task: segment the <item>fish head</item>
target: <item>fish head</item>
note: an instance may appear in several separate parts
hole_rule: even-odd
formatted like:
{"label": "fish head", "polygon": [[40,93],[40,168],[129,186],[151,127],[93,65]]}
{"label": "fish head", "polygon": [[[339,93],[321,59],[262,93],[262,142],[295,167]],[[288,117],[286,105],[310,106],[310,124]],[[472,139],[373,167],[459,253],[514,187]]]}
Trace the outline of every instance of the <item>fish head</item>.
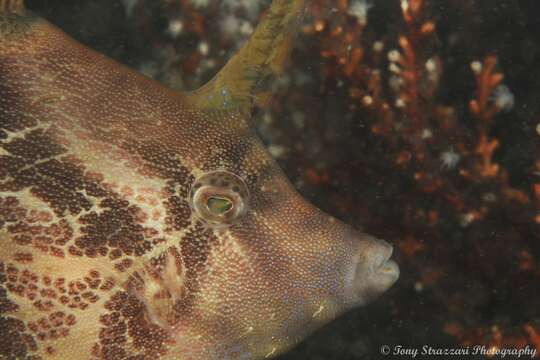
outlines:
{"label": "fish head", "polygon": [[[283,352],[321,326],[354,307],[364,305],[384,292],[397,280],[399,273],[396,263],[391,260],[392,245],[363,233],[311,205],[297,192],[247,124],[242,126],[242,120],[236,119],[228,123],[222,121],[213,136],[214,150],[199,152],[198,167],[202,169],[194,179],[188,195],[192,215],[215,235],[217,249],[211,252],[206,262],[207,269],[200,278],[199,298],[195,306],[209,322],[196,324],[206,328],[199,331],[208,337],[208,329],[218,329],[223,352],[241,350],[255,358]],[[220,323],[220,317],[227,325]]]}

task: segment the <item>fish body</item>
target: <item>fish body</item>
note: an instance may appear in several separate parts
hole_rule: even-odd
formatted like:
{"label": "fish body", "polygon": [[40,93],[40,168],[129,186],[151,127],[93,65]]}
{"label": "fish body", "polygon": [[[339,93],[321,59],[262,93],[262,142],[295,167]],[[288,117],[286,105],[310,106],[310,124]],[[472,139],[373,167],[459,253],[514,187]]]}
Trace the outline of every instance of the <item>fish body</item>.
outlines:
{"label": "fish body", "polygon": [[298,195],[250,128],[249,109],[267,96],[260,82],[279,73],[290,45],[289,33],[301,17],[302,1],[274,0],[268,15],[251,39],[211,82],[198,91],[182,93],[170,90],[78,43],[57,28],[24,8],[22,1],[0,0],[0,359],[262,359],[281,354],[317,328],[350,309],[364,304],[386,290],[398,278],[398,266],[389,259],[393,248],[385,242],[359,232],[310,205]]}

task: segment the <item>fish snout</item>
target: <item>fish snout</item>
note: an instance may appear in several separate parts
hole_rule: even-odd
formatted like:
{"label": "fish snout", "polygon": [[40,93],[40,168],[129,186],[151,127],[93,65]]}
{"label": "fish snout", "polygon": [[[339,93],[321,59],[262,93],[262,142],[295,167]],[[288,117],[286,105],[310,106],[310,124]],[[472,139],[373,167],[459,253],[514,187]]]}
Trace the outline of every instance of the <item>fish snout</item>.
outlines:
{"label": "fish snout", "polygon": [[346,280],[345,288],[346,300],[353,306],[358,306],[365,305],[379,296],[387,290],[396,282],[399,277],[400,272],[399,267],[396,262],[391,259],[393,251],[393,246],[383,240],[375,238],[369,235],[361,233],[355,233],[352,241],[356,249],[353,254]]}

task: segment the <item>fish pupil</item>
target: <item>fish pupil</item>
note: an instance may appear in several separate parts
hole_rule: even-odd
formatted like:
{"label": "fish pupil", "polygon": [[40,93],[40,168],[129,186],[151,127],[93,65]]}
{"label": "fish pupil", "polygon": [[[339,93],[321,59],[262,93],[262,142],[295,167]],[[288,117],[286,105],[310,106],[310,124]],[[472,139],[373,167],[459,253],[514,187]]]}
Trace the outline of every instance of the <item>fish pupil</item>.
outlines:
{"label": "fish pupil", "polygon": [[212,196],[208,198],[207,203],[208,210],[215,215],[219,215],[217,216],[223,215],[229,211],[233,208],[233,202],[229,199],[224,197],[216,196]]}

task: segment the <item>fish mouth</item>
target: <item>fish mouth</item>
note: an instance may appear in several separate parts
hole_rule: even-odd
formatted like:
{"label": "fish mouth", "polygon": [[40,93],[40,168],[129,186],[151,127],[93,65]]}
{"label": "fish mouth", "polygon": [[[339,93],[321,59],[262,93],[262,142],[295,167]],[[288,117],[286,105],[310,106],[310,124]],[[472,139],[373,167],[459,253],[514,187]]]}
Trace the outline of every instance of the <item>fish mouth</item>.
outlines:
{"label": "fish mouth", "polygon": [[[374,294],[373,296],[375,297],[381,294],[391,287],[396,282],[399,277],[400,273],[399,267],[396,262],[392,259],[393,251],[393,246],[385,241],[378,239],[373,239],[374,243],[372,250],[373,261],[370,264],[370,271],[368,271],[370,280],[367,281],[371,283],[371,290]],[[360,263],[357,272],[361,269]],[[360,277],[362,275],[358,274],[356,275]],[[369,262],[369,257],[367,261]]]}
{"label": "fish mouth", "polygon": [[[395,277],[396,281],[399,276],[399,267],[395,261],[391,258],[393,254],[393,246],[385,242],[383,243],[387,246],[387,250],[383,253],[378,261],[379,262],[374,264],[372,271],[376,274],[386,275],[390,277]],[[383,242],[381,239],[377,241]]]}
{"label": "fish mouth", "polygon": [[397,263],[393,260],[389,258],[382,263],[375,271],[376,276],[380,279],[382,285],[386,284],[386,287],[389,288],[398,280],[400,273],[399,267]]}
{"label": "fish mouth", "polygon": [[379,296],[386,291],[398,280],[400,273],[399,266],[395,261],[391,259],[393,252],[393,246],[383,240],[377,239],[368,235],[362,234],[361,242],[356,254],[353,258],[352,265],[352,272],[348,286],[348,291],[350,298],[355,305],[365,305]]}

